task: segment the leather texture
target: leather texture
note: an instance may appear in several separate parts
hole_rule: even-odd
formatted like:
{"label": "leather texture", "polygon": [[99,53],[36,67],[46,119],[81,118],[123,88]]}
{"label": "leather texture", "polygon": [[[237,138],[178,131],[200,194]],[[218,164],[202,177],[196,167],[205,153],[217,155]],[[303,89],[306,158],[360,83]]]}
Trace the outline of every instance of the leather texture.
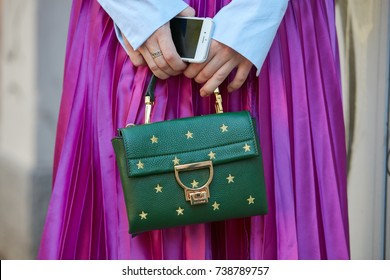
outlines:
{"label": "leather texture", "polygon": [[[266,214],[267,206],[262,159],[255,126],[249,112],[243,111],[186,118],[128,127],[119,130],[119,136],[112,140],[121,177],[129,221],[129,231],[132,235],[151,230],[200,223]],[[195,198],[204,190],[211,175],[212,179],[207,191],[208,199],[199,204],[186,200],[185,188],[196,193]],[[203,165],[198,168],[191,168],[192,164]],[[178,170],[177,174],[178,180],[175,176],[175,165]],[[185,186],[180,186],[179,181]]]}

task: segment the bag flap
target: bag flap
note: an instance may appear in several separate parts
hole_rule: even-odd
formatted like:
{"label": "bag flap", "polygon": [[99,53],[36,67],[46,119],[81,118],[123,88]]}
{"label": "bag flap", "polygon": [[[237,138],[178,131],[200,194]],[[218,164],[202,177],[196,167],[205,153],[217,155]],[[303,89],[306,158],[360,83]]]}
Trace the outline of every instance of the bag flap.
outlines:
{"label": "bag flap", "polygon": [[223,163],[239,160],[252,157],[259,155],[259,151],[254,124],[249,112],[245,111],[214,114],[188,118],[184,118],[136,126],[127,127],[119,130],[120,136],[122,136],[126,153],[126,157],[128,172],[128,176],[139,176],[169,172],[174,172],[174,165],[179,165],[210,160],[216,165]]}

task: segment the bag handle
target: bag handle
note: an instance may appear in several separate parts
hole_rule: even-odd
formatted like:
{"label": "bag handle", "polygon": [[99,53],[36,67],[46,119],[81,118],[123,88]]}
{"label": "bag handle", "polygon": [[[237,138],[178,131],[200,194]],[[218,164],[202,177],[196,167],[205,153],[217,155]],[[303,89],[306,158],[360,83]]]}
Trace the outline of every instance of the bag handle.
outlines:
{"label": "bag handle", "polygon": [[[151,115],[152,107],[154,105],[154,101],[155,97],[154,93],[157,80],[157,77],[153,74],[149,83],[147,89],[145,93],[145,124],[149,124]],[[215,106],[216,113],[223,113],[222,98],[222,97],[219,91],[219,90],[218,86],[214,91],[215,99],[216,99]]]}

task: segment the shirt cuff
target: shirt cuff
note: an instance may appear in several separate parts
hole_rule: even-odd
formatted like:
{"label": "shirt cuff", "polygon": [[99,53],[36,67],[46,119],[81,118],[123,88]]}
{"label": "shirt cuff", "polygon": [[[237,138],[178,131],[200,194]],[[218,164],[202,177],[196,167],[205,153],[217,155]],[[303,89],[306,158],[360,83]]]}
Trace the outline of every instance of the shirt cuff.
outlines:
{"label": "shirt cuff", "polygon": [[271,46],[281,21],[287,8],[288,0],[242,0],[240,1],[233,1],[221,9],[214,18],[215,26],[213,37],[216,40],[234,49],[253,63],[257,69],[257,75],[259,75],[261,68]]}

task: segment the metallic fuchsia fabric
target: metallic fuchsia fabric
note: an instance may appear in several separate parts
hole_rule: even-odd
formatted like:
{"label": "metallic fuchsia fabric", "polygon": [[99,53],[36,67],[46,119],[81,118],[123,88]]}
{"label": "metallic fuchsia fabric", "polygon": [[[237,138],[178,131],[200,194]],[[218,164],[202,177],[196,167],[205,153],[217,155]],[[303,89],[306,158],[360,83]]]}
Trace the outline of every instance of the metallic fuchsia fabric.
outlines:
{"label": "metallic fuchsia fabric", "polygon": [[[42,259],[349,259],[349,248],[346,185],[346,156],[336,32],[333,0],[291,0],[285,16],[258,78],[254,68],[242,89],[230,94],[226,92],[226,82],[221,85],[225,111],[249,110],[257,120],[263,154],[270,214],[264,216],[154,231],[132,238],[128,233],[128,225],[123,195],[111,141],[118,128],[130,123],[142,124],[144,109],[142,96],[150,76],[147,67],[133,67],[116,38],[112,21],[95,0],[74,0],[70,21],[62,99],[59,117],[54,165],[53,191],[38,257]],[[199,84],[181,76],[158,82],[156,92],[156,102],[151,121],[156,121],[212,113],[214,104],[208,99],[199,97]],[[190,0],[190,4],[197,10],[199,16],[212,16],[229,1]]]}

